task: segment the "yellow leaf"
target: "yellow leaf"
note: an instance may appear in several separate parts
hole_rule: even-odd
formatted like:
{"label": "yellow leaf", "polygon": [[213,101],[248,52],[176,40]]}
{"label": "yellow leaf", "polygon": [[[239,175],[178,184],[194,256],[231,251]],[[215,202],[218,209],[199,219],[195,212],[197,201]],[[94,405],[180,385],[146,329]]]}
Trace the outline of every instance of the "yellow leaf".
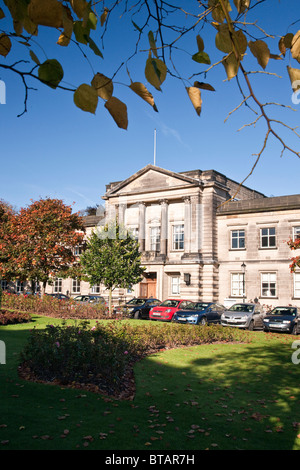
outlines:
{"label": "yellow leaf", "polygon": [[70,42],[73,31],[73,19],[71,13],[71,12],[68,7],[63,7],[63,26],[64,30],[62,34],[59,37],[57,44],[61,46],[68,46]]}
{"label": "yellow leaf", "polygon": [[197,35],[196,38],[198,48],[198,52],[203,52],[204,50],[204,42],[200,35]]}
{"label": "yellow leaf", "polygon": [[88,5],[88,3],[84,0],[70,0],[70,3],[73,10],[79,19],[83,18],[84,14],[85,11]]}
{"label": "yellow leaf", "polygon": [[223,52],[228,53],[232,51],[233,50],[233,46],[228,26],[227,24],[221,24],[215,38],[215,44],[218,49]]}
{"label": "yellow leaf", "polygon": [[300,30],[294,35],[291,46],[291,51],[292,57],[298,61],[300,64]]}
{"label": "yellow leaf", "polygon": [[10,51],[12,45],[11,42],[10,37],[3,33],[1,34],[0,35],[0,55],[6,57],[7,55]]}
{"label": "yellow leaf", "polygon": [[147,60],[145,70],[145,76],[148,82],[152,85],[158,90],[161,91],[160,85],[163,83],[166,77],[167,73],[167,68],[165,64],[162,60],[155,58],[149,57]]}
{"label": "yellow leaf", "polygon": [[200,116],[201,112],[202,104],[201,92],[199,88],[195,87],[186,87],[187,92],[190,99],[195,109],[198,116]]}
{"label": "yellow leaf", "polygon": [[31,0],[28,6],[28,15],[32,22],[38,25],[48,26],[52,27],[59,28],[63,26],[63,5],[57,0],[46,0],[48,1],[40,0]]}
{"label": "yellow leaf", "polygon": [[249,42],[249,46],[252,53],[257,59],[258,62],[260,66],[264,69],[265,69],[269,61],[270,57],[270,51],[267,45],[264,41],[260,40],[258,40],[253,42],[251,41]]}
{"label": "yellow leaf", "polygon": [[98,94],[98,96],[105,100],[107,100],[112,97],[113,91],[113,83],[111,79],[100,73],[97,73],[93,78],[90,84],[94,87]]}
{"label": "yellow leaf", "polygon": [[109,112],[118,126],[119,127],[123,129],[127,129],[128,126],[127,107],[124,103],[117,98],[112,96],[109,100],[105,102],[105,107]]}
{"label": "yellow leaf", "polygon": [[132,82],[129,87],[144,100],[148,103],[153,107],[156,112],[157,110],[153,96],[142,83],[138,82]]}
{"label": "yellow leaf", "polygon": [[228,56],[224,57],[222,62],[225,68],[228,80],[230,80],[236,76],[238,72],[239,68],[239,61],[238,61],[233,53],[232,53]]}
{"label": "yellow leaf", "polygon": [[291,68],[290,66],[287,66],[287,68],[292,86],[292,88],[294,92],[300,89],[300,69]]}
{"label": "yellow leaf", "polygon": [[101,27],[102,25],[103,27],[103,25],[105,22],[109,11],[108,8],[105,7],[103,12],[100,18]]}
{"label": "yellow leaf", "polygon": [[95,114],[98,102],[98,95],[96,90],[91,86],[87,84],[81,84],[76,90],[73,97],[75,105],[84,111],[89,112],[93,114]]}

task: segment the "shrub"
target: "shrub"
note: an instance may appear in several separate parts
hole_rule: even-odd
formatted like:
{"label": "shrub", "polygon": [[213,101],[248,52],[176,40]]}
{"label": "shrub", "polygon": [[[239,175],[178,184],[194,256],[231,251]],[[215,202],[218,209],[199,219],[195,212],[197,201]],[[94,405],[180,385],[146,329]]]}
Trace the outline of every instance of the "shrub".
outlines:
{"label": "shrub", "polygon": [[120,394],[126,387],[124,380],[125,375],[136,361],[147,354],[166,348],[224,341],[229,342],[247,340],[247,334],[238,330],[216,326],[206,327],[189,325],[167,324],[157,324],[137,325],[130,322],[122,322],[117,320],[99,324],[91,329],[88,322],[82,322],[78,325],[72,326],[58,326],[48,325],[45,330],[32,330],[27,344],[21,355],[21,360],[37,379],[48,381],[57,381],[64,384],[91,384],[103,393],[113,395]]}
{"label": "shrub", "polygon": [[71,318],[84,320],[109,318],[108,315],[107,308],[102,304],[81,304],[72,300],[67,301],[58,299],[48,295],[44,295],[43,298],[35,295],[18,295],[7,293],[3,293],[3,306],[10,309],[14,309],[21,311],[33,313],[39,315],[48,316],[54,318],[60,318],[64,319]]}
{"label": "shrub", "polygon": [[0,309],[0,325],[14,324],[19,323],[29,322],[32,320],[30,314],[23,312],[13,312],[6,310]]}

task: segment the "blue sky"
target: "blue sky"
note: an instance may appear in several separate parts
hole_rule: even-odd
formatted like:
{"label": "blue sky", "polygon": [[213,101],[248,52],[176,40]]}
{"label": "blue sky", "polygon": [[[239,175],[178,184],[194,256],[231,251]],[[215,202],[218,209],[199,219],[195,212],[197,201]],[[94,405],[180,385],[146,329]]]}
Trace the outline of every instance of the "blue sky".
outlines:
{"label": "blue sky", "polygon": [[[153,161],[154,147],[154,130],[156,129],[156,165],[177,172],[196,169],[205,170],[214,169],[239,182],[247,176],[256,160],[253,154],[260,150],[264,138],[265,122],[237,131],[240,127],[254,120],[253,114],[243,106],[224,123],[225,117],[242,101],[235,80],[227,81],[223,66],[219,65],[205,78],[201,76],[195,78],[215,86],[216,92],[202,91],[203,106],[201,116],[197,116],[181,81],[168,77],[159,92],[146,82],[143,71],[148,52],[144,52],[127,64],[133,81],[142,81],[153,95],[159,112],[155,111],[128,88],[129,79],[124,65],[117,74],[114,95],[127,104],[129,123],[127,131],[119,129],[104,107],[104,101],[100,100],[95,116],[75,108],[72,93],[54,90],[34,82],[29,83],[39,91],[30,90],[27,113],[18,118],[24,107],[24,89],[20,78],[0,68],[0,78],[6,83],[6,104],[0,104],[1,172],[0,197],[18,208],[30,204],[30,200],[48,196],[63,199],[66,204],[74,203],[74,211],[103,203],[101,197],[105,192],[105,185],[112,181],[123,180]],[[82,83],[90,83],[94,71],[110,76],[134,49],[136,38],[129,23],[116,17],[114,26],[105,38],[104,60],[87,51],[92,68],[76,47],[63,48],[55,44],[59,34],[40,27],[41,38],[37,39],[49,58],[56,58],[64,65],[64,84],[75,87]],[[281,145],[272,138],[253,174],[245,184],[269,196],[298,194],[300,159],[286,151],[281,158]],[[294,107],[295,111],[277,107],[270,115],[275,119],[282,119],[293,127],[298,126],[300,105],[292,105],[292,91],[285,65],[298,68],[299,64],[287,55],[284,61],[271,60],[266,70],[278,73],[282,78],[259,73],[249,77],[261,101],[273,101]],[[270,0],[256,9],[266,30],[277,34],[296,33],[300,26],[295,15],[297,0]],[[176,64],[180,72],[187,75],[205,70],[206,66],[192,61],[191,54],[197,51],[195,37],[198,30],[184,44],[185,51],[179,51]],[[30,61],[28,49],[14,40],[12,52],[3,61],[9,65],[21,55]],[[214,29],[207,37],[205,31],[200,33],[205,40],[205,48],[214,63],[225,55],[209,46],[215,35]],[[282,128],[279,133],[293,148],[300,151],[300,140]],[[33,49],[41,62],[47,58],[38,43]],[[262,70],[251,57],[251,70]],[[7,19],[0,22],[0,29],[6,29]],[[277,53],[276,40],[270,52]],[[93,35],[94,40],[101,46],[100,41]],[[140,48],[148,48],[146,41]]]}

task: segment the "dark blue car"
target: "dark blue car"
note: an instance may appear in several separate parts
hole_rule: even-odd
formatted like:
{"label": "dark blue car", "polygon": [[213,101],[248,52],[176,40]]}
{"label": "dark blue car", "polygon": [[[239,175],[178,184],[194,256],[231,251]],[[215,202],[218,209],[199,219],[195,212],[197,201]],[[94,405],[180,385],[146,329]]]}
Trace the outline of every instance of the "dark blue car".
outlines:
{"label": "dark blue car", "polygon": [[191,302],[186,310],[180,310],[174,314],[173,319],[174,322],[181,323],[200,324],[202,325],[214,323],[220,323],[220,319],[222,314],[225,310],[224,306],[217,303],[209,302]]}
{"label": "dark blue car", "polygon": [[299,319],[300,315],[300,311],[297,307],[287,306],[278,306],[273,309],[264,319],[264,331],[268,332],[271,331],[283,332],[293,334],[299,334],[300,324]]}

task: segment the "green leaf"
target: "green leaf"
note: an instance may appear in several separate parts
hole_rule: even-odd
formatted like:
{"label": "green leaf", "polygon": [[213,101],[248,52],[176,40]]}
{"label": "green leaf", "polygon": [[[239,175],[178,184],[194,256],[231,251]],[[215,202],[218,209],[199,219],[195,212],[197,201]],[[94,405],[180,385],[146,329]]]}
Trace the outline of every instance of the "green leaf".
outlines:
{"label": "green leaf", "polygon": [[98,95],[96,90],[91,86],[87,84],[81,84],[76,90],[73,97],[75,105],[84,111],[89,112],[93,114],[95,114],[98,102]]}
{"label": "green leaf", "polygon": [[83,22],[81,21],[75,21],[74,23],[73,30],[77,42],[87,45],[88,44],[88,40],[87,39],[89,36],[90,32],[89,28],[85,27],[84,29],[83,24]]}
{"label": "green leaf", "polygon": [[103,54],[102,53],[99,49],[95,42],[89,37],[87,39],[89,46],[93,51],[94,53],[102,58],[103,58]]}
{"label": "green leaf", "polygon": [[192,56],[192,59],[198,63],[211,64],[211,62],[208,54],[204,52],[198,52]]}
{"label": "green leaf", "polygon": [[30,53],[29,51],[31,59],[38,65],[40,65],[40,62],[35,53],[31,50],[30,49]]}
{"label": "green leaf", "polygon": [[166,77],[167,73],[167,68],[165,64],[162,60],[154,58],[149,57],[147,60],[145,70],[145,76],[149,83],[154,86],[157,90],[161,91],[160,85],[163,83]]}
{"label": "green leaf", "polygon": [[54,89],[58,86],[64,75],[63,69],[60,63],[55,59],[48,59],[43,63],[39,66],[38,73],[39,79],[49,86]]}
{"label": "green leaf", "polygon": [[158,58],[157,50],[153,32],[149,30],[148,37],[150,48],[155,56]]}

